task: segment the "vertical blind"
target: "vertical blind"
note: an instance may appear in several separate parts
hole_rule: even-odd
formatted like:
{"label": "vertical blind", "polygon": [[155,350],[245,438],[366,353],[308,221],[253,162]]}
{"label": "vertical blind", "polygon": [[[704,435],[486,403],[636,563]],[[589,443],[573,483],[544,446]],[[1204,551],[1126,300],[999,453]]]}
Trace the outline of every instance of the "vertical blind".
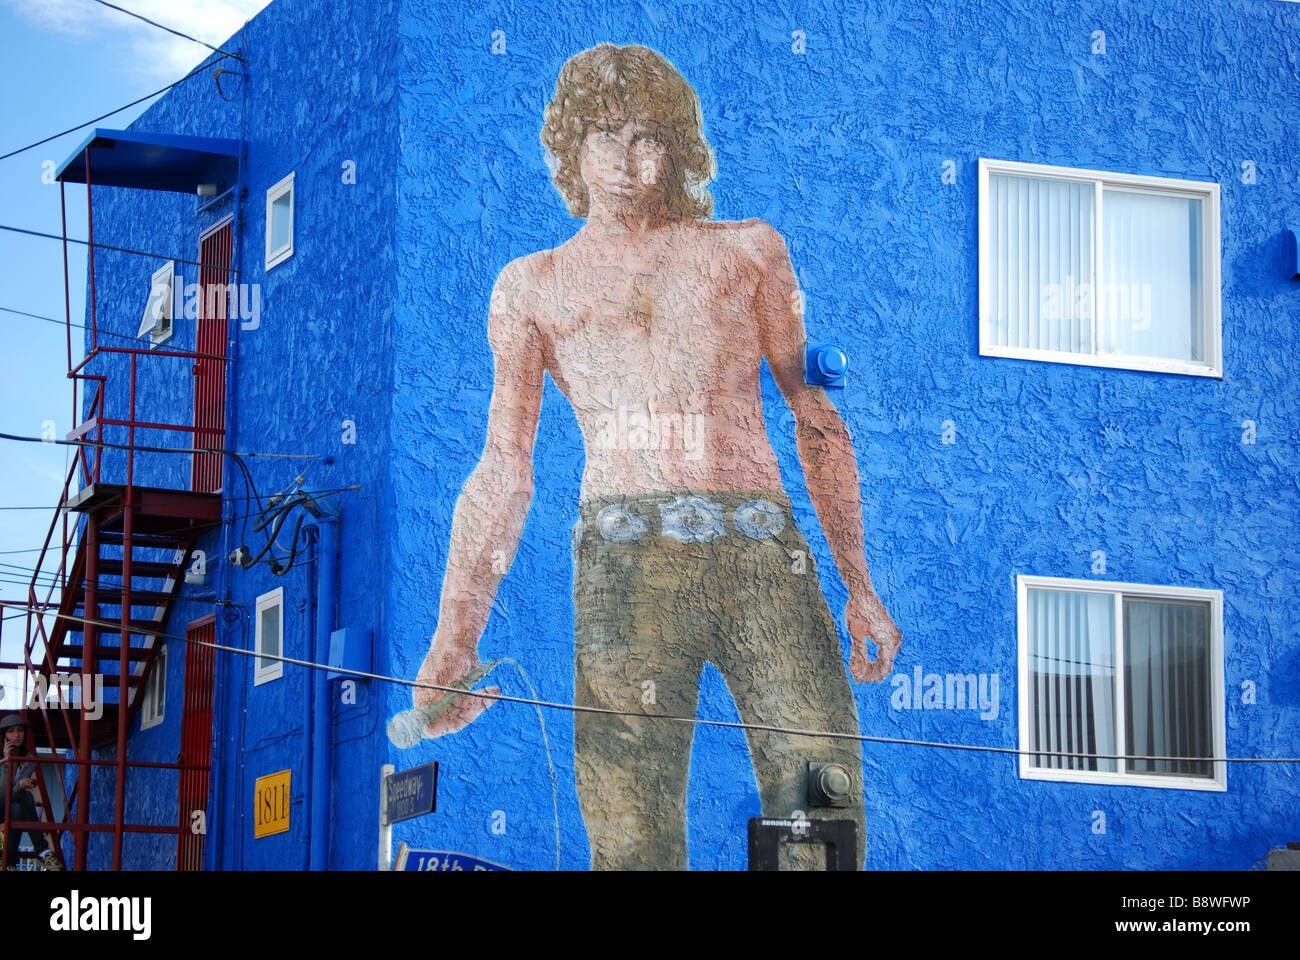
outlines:
{"label": "vertical blind", "polygon": [[[1130,757],[1213,757],[1210,710],[1211,695],[1208,603],[1124,598],[1125,653],[1124,674],[1127,710],[1126,733]],[[1132,772],[1212,777],[1210,762],[1130,759],[1129,766]]]}
{"label": "vertical blind", "polygon": [[999,174],[989,176],[993,337],[996,345],[1090,354],[1094,352],[1091,310],[1087,302],[1081,302],[1080,285],[1091,285],[1094,259],[1094,187],[1091,183]]}
{"label": "vertical blind", "polygon": [[[1123,597],[1123,659],[1124,751],[1128,773],[1213,777],[1211,761],[1142,759],[1150,757],[1213,757],[1210,610],[1208,602]],[[1113,594],[1036,588],[1028,590],[1029,722],[1031,751],[1118,755],[1116,687],[1117,640]],[[1118,761],[1077,757],[1056,757],[1043,754],[1030,757],[1037,768],[1117,772]]]}
{"label": "vertical blind", "polygon": [[[1105,594],[1033,589],[1028,592],[1030,683],[1030,748],[1069,753],[1118,754],[1115,721],[1114,598]],[[1034,765],[1043,768],[1116,772],[1118,761],[1070,757],[1034,756]]]}
{"label": "vertical blind", "polygon": [[989,179],[988,237],[990,337],[994,345],[1092,355],[1109,354],[1205,362],[1206,315],[1203,291],[1203,200],[1194,197],[1107,187],[1101,191],[1101,261],[1095,262],[1098,196],[1095,183],[991,172]]}

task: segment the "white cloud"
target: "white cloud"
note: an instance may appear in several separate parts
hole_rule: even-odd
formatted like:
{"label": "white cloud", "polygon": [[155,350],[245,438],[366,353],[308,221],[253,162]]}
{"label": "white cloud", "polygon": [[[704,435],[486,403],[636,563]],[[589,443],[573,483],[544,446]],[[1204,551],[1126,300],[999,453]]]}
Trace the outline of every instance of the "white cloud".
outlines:
{"label": "white cloud", "polygon": [[[173,80],[191,70],[211,52],[205,47],[90,0],[3,0],[6,4],[37,26],[49,31],[97,44],[123,67],[151,80]],[[218,47],[272,0],[122,0],[118,5],[180,32],[188,34]]]}

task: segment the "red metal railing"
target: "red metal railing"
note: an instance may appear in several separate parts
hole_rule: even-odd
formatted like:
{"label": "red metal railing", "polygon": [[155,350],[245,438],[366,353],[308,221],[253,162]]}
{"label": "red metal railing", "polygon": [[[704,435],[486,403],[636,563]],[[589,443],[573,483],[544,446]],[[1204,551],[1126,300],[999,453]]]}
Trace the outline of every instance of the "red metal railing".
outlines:
{"label": "red metal railing", "polygon": [[[10,833],[32,830],[46,831],[56,828],[56,842],[51,846],[62,863],[62,852],[57,840],[59,832],[70,832],[82,839],[90,832],[139,833],[166,834],[176,835],[179,843],[184,843],[187,836],[192,836],[193,832],[187,820],[182,819],[175,825],[111,823],[99,824],[44,821],[22,821],[10,819],[12,794],[12,788],[4,792],[2,822],[4,831],[3,853],[0,857],[0,870],[9,867],[16,858],[16,845],[8,842]],[[43,764],[73,764],[93,766],[119,766],[118,759],[108,760],[69,758],[52,755],[5,756],[5,782],[12,785],[16,764],[33,762],[42,807],[48,814],[51,810],[43,773]],[[126,765],[132,768],[142,768],[176,770],[181,778],[201,772],[206,773],[208,765],[138,761],[128,761]],[[84,780],[79,775],[74,794]]]}

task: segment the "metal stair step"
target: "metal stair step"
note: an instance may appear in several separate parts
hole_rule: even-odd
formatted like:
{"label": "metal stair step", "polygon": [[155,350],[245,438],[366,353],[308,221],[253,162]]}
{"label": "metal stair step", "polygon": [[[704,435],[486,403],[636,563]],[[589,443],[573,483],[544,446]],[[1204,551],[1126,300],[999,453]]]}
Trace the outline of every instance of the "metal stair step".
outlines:
{"label": "metal stair step", "polygon": [[[170,602],[173,597],[173,593],[144,590],[134,588],[131,592],[131,606],[146,605],[163,606]],[[96,588],[96,602],[100,604],[120,605],[124,591],[120,585],[100,586]],[[85,589],[79,589],[77,593],[77,606],[83,605]]]}
{"label": "metal stair step", "polygon": [[[132,559],[132,578],[165,578],[180,575],[182,565],[162,562],[147,561]],[[117,559],[99,558],[97,565],[99,574],[121,576],[123,572],[123,559]]]}
{"label": "metal stair step", "polygon": [[[164,624],[154,620],[133,620],[128,622],[128,628],[132,634],[155,635],[162,633]],[[120,623],[100,623],[93,626],[97,633],[102,634],[120,633],[122,629]],[[67,633],[83,633],[87,625],[78,620],[67,620]]]}
{"label": "metal stair step", "polygon": [[[189,533],[182,532],[175,535],[138,532],[132,532],[132,543],[134,547],[140,547],[175,550],[186,545],[190,539]],[[107,530],[100,530],[97,539],[100,544],[117,545],[123,545],[125,538],[121,531]]]}
{"label": "metal stair step", "polygon": [[[80,644],[65,644],[59,651],[59,659],[72,659],[81,660],[84,655],[84,646]],[[120,646],[98,645],[96,649],[96,654],[99,659],[107,659],[113,661],[120,661]],[[137,662],[150,659],[156,648],[148,647],[131,647],[129,649],[128,660]]]}

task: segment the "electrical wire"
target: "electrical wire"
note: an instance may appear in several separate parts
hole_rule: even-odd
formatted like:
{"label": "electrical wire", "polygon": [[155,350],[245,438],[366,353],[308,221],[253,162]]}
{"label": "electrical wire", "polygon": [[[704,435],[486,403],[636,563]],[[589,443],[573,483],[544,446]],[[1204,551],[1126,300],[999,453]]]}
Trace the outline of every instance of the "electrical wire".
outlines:
{"label": "electrical wire", "polygon": [[230,451],[223,448],[183,448],[157,447],[134,444],[124,444],[105,441],[75,440],[65,440],[0,433],[0,438],[20,442],[43,443],[50,444],[95,447],[110,449],[130,450],[136,452],[197,454],[222,454],[236,459],[249,458],[305,459],[310,460],[320,459],[318,454],[286,454]]}
{"label": "electrical wire", "polygon": [[[268,524],[261,519],[268,509],[275,508],[274,518],[284,517],[275,527],[267,545],[251,561],[258,562],[276,543],[281,528],[291,508],[315,502],[315,497],[325,495],[327,491],[317,491],[310,495],[303,493],[282,503],[278,500],[289,490],[301,484],[311,465],[274,498],[276,502],[267,507],[263,506],[261,496],[247,466],[243,461],[244,457],[271,457],[316,460],[318,455],[239,453],[218,448],[196,449],[174,448],[159,448],[136,445],[80,440],[57,440],[0,433],[0,438],[23,442],[33,442],[124,449],[141,452],[185,453],[216,453],[231,457],[242,473],[247,491],[258,504],[260,526],[255,525],[255,532],[260,532]],[[294,568],[298,553],[299,536],[305,517],[300,517],[295,525],[291,549],[287,557],[271,557],[272,572],[280,576]],[[245,515],[241,531],[241,542],[246,543],[247,523],[249,515]],[[178,528],[174,531],[155,531],[155,533],[184,532],[185,528]],[[360,485],[352,485],[344,489],[360,489]]]}
{"label": "electrical wire", "polygon": [[[302,491],[300,486],[313,465],[309,465],[284,488],[269,498],[266,506],[262,508],[254,525],[254,532],[262,532],[269,526],[273,526],[266,547],[241,566],[249,567],[258,562],[274,547],[285,550],[279,543],[279,534],[292,510],[297,506],[307,510],[316,503],[316,497],[328,495],[328,491]],[[306,517],[305,513],[299,515],[294,527],[288,555],[283,557],[272,554],[268,562],[272,573],[278,576],[286,574],[297,565],[300,537]],[[247,515],[241,531],[241,547],[247,544]]]}
{"label": "electrical wire", "polygon": [[[558,808],[558,785],[553,757],[549,744],[544,717],[540,705],[535,705],[547,758],[552,789],[555,832],[555,847],[556,859],[555,870],[560,871],[560,854],[561,850],[560,827]],[[513,665],[523,679],[535,700],[540,699],[537,691],[531,680],[520,664],[512,658],[504,657],[499,661]]]}
{"label": "electrical wire", "polygon": [[174,35],[200,44],[215,52],[219,53],[226,57],[229,57],[243,61],[243,57],[214,46],[197,38],[156,22],[140,14],[108,2],[104,0],[94,0],[103,6],[117,11],[144,22]]}
{"label": "electrical wire", "polygon": [[7,159],[84,128],[162,94],[183,82],[204,71],[227,57],[244,60],[236,54],[223,53],[222,57],[217,60],[204,63],[179,79],[156,91],[90,120],[1,155],[0,160]]}
{"label": "electrical wire", "polygon": [[[316,496],[353,491],[361,489],[360,483],[347,486],[317,490],[313,489],[312,494]],[[62,505],[51,506],[47,504],[41,505],[13,506],[0,506],[0,510],[57,510],[64,509]],[[226,498],[232,503],[252,501],[254,497],[250,496]],[[144,505],[138,503],[129,505],[130,509],[142,509]],[[121,508],[126,509],[128,505],[120,504]],[[246,516],[254,516],[257,514],[247,514]],[[0,551],[1,554],[10,551]]]}
{"label": "electrical wire", "polygon": [[[35,570],[29,566],[0,562],[0,571],[0,575],[24,575],[29,578],[25,583],[48,587],[57,584],[59,574],[55,571]],[[311,491],[316,496],[326,496],[346,492],[353,492],[363,489],[359,483],[346,486]],[[41,552],[42,548],[34,548],[27,550],[0,551],[0,555],[11,555]],[[245,521],[259,515],[257,512],[232,516],[231,522]],[[292,555],[287,558],[274,558],[288,561],[288,565],[281,573],[285,573],[299,565]],[[27,509],[58,510],[63,508],[44,506],[43,507],[15,508],[9,509]],[[231,502],[250,501],[253,497],[230,497]],[[52,558],[60,552],[53,548],[44,548]],[[144,504],[131,504],[130,509],[143,509]],[[103,586],[111,588],[117,584],[107,584]],[[127,505],[122,504],[117,505],[125,509]],[[15,581],[7,581],[19,585]]]}
{"label": "electrical wire", "polygon": [[[37,237],[67,242],[100,249],[142,256],[205,268],[219,266],[175,256],[149,252],[86,240],[8,225],[0,224],[0,230]],[[230,266],[229,273],[238,275],[239,271]]]}
{"label": "electrical wire", "polygon": [[314,454],[270,454],[228,451],[222,448],[184,448],[156,447],[134,444],[118,444],[105,441],[73,440],[61,440],[0,433],[0,439],[6,439],[18,442],[34,442],[85,447],[129,450],[135,452],[175,453],[188,454],[219,454],[232,458],[243,475],[247,491],[251,493],[261,509],[261,498],[247,466],[242,459],[256,457],[316,460],[319,456]]}
{"label": "electrical wire", "polygon": [[[82,330],[92,329],[82,324],[71,323],[67,321],[6,307],[0,306],[0,311],[49,322]],[[107,336],[138,343],[142,338],[103,329],[96,329],[97,336],[103,337]],[[191,351],[186,351],[194,356],[223,361],[236,362],[237,358]]]}
{"label": "electrical wire", "polygon": [[[843,740],[1022,756],[1155,761],[1255,763],[1300,763],[1300,757],[1193,757],[1130,755],[1083,753],[951,743],[802,729],[737,721],[724,721],[672,715],[644,713],[563,703],[462,688],[356,670],[162,633],[149,631],[150,636],[313,669],[330,671],[343,675],[489,700],[526,704],[574,713],[583,713],[771,733],[812,738]],[[59,618],[94,626],[120,627],[122,623],[63,614]],[[18,605],[0,601],[0,605],[14,607]]]}

